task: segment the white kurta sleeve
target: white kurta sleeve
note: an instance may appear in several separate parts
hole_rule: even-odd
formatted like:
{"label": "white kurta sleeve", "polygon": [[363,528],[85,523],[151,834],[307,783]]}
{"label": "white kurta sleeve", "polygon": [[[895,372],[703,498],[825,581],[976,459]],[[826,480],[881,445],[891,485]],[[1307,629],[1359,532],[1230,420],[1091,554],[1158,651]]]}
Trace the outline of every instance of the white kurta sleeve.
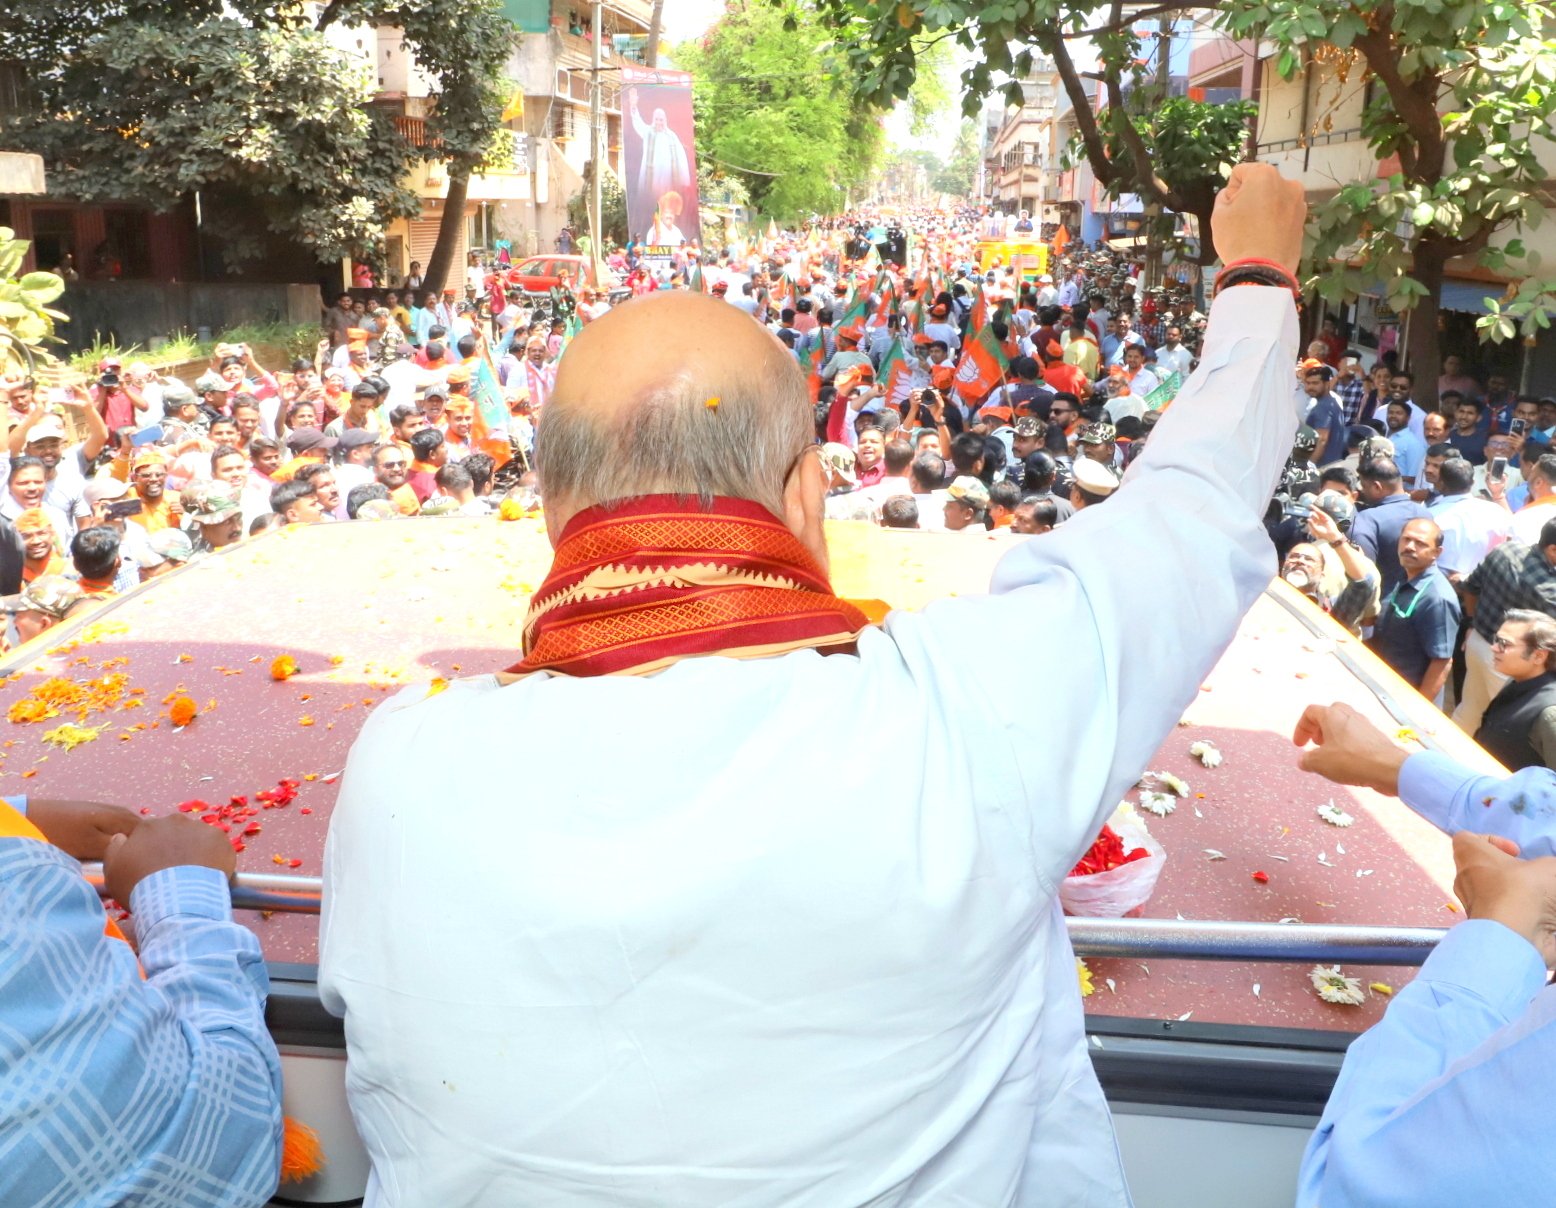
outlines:
{"label": "white kurta sleeve", "polygon": [[[1302,410],[1292,374],[1299,334],[1291,294],[1271,287],[1237,287],[1214,302],[1201,363],[1110,500],[1084,511],[1055,531],[1020,543],[997,566],[990,596],[941,601],[918,616],[887,623],[917,673],[931,677],[943,710],[987,720],[970,753],[979,761],[973,789],[987,806],[1008,815],[1033,846],[1037,867],[1055,880],[1068,870],[1198,692],[1203,678],[1233,638],[1239,620],[1270,580],[1275,561],[1261,518],[1289,453]],[[967,643],[996,635],[1002,640],[1002,658],[992,662],[968,654]]]}

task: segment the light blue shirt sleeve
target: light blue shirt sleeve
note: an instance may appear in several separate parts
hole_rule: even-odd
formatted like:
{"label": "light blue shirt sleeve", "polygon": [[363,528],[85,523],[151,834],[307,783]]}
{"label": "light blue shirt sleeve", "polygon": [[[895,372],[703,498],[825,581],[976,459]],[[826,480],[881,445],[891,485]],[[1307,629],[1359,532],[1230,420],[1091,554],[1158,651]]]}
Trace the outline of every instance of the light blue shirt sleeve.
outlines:
{"label": "light blue shirt sleeve", "polygon": [[131,898],[145,976],[128,944],[105,935],[102,904],[74,861],[50,845],[30,839],[0,838],[0,1070],[0,1204],[155,1205],[159,1208],[243,1208],[265,1204],[278,1182],[281,1134],[279,1058],[262,1019],[268,980],[256,937],[232,922],[226,880],[215,870],[193,867],[168,868],[142,879]]}
{"label": "light blue shirt sleeve", "polygon": [[1556,1199],[1556,1147],[1549,1144],[1543,1116],[1556,1068],[1556,990],[1543,990],[1546,970],[1533,945],[1501,924],[1487,920],[1468,920],[1453,928],[1411,983],[1401,990],[1381,1021],[1351,1045],[1331,1099],[1305,1153],[1299,1177],[1297,1208],[1460,1208],[1492,1198],[1507,1204],[1546,1204]]}
{"label": "light blue shirt sleeve", "polygon": [[1556,855],[1556,771],[1544,768],[1525,768],[1503,779],[1482,775],[1437,752],[1423,751],[1411,755],[1402,766],[1399,779],[1399,797],[1412,809],[1451,836],[1461,830],[1500,835],[1517,843],[1526,858]]}

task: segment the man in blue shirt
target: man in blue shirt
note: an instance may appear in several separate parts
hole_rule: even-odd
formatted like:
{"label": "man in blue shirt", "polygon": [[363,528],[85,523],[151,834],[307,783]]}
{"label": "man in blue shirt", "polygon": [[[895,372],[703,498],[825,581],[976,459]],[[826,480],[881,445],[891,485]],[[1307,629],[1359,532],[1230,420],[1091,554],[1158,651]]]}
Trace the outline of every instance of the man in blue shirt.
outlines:
{"label": "man in blue shirt", "polygon": [[[277,1186],[281,1150],[280,1065],[262,1016],[269,982],[253,932],[232,922],[228,884],[235,856],[225,834],[182,815],[150,820],[116,806],[9,798],[0,801],[0,1070],[0,1205],[155,1205],[159,1208],[247,1208],[264,1204]],[[108,892],[132,912],[141,960],[116,931],[106,935],[103,906],[76,859],[102,859]]]}
{"label": "man in blue shirt", "polygon": [[1444,414],[1454,417],[1454,426],[1447,435],[1448,443],[1452,444],[1462,457],[1473,465],[1482,465],[1486,460],[1486,444],[1491,430],[1486,418],[1484,406],[1479,400],[1456,396],[1454,392],[1446,392],[1439,401]]}
{"label": "man in blue shirt", "polygon": [[1404,524],[1398,543],[1398,558],[1406,578],[1384,596],[1369,645],[1378,656],[1438,707],[1457,640],[1462,611],[1455,591],[1437,563],[1445,539],[1434,520],[1417,519]]}
{"label": "man in blue shirt", "polygon": [[1351,538],[1380,570],[1382,594],[1386,596],[1406,578],[1398,557],[1399,537],[1405,525],[1414,519],[1430,519],[1430,514],[1424,506],[1412,500],[1404,489],[1399,468],[1392,459],[1379,457],[1362,463],[1359,469],[1364,507],[1353,524]]}
{"label": "man in blue shirt", "polygon": [[1490,1200],[1511,1205],[1550,1204],[1556,1181],[1556,1147],[1550,1146],[1541,1117],[1556,1066],[1556,988],[1546,988],[1547,969],[1556,963],[1556,840],[1556,772],[1531,767],[1502,780],[1477,774],[1436,752],[1402,750],[1355,710],[1338,704],[1308,707],[1295,730],[1296,745],[1318,744],[1301,755],[1300,766],[1335,781],[1393,795],[1455,838],[1456,890],[1470,917],[1452,928],[1412,982],[1398,993],[1380,1022],[1351,1045],[1328,1105],[1305,1154],[1299,1177],[1297,1208],[1452,1208]]}
{"label": "man in blue shirt", "polygon": [[1148,345],[1142,336],[1134,330],[1131,316],[1125,312],[1110,318],[1110,332],[1103,337],[1100,347],[1103,366],[1124,365],[1124,350],[1131,345],[1148,351]]}
{"label": "man in blue shirt", "polygon": [[1394,460],[1406,485],[1414,486],[1421,478],[1427,457],[1428,449],[1423,439],[1409,428],[1410,412],[1408,403],[1403,400],[1390,401],[1385,411],[1387,438],[1394,448]]}
{"label": "man in blue shirt", "polygon": [[1334,374],[1333,368],[1315,359],[1303,363],[1303,388],[1310,400],[1304,422],[1319,434],[1319,444],[1315,460],[1321,468],[1345,458],[1348,430],[1342,405],[1329,388]]}

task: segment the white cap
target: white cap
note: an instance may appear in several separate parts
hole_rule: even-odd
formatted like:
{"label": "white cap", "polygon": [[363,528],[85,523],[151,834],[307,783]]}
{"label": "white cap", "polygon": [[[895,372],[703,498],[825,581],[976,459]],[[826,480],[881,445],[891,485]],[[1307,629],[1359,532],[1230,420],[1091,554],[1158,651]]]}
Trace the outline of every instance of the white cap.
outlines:
{"label": "white cap", "polygon": [[1073,476],[1076,484],[1090,494],[1106,497],[1114,492],[1119,484],[1119,479],[1110,468],[1090,458],[1080,457],[1073,462]]}
{"label": "white cap", "polygon": [[67,436],[64,426],[58,415],[49,414],[42,417],[28,430],[26,438],[27,443],[39,442],[51,439],[63,439]]}

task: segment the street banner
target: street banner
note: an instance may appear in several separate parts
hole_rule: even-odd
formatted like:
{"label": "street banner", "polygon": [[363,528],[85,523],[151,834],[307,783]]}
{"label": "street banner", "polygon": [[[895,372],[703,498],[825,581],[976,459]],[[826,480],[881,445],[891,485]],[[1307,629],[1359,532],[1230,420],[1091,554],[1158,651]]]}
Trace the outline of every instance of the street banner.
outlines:
{"label": "street banner", "polygon": [[691,79],[689,73],[621,67],[625,148],[625,187],[630,237],[652,247],[677,247],[687,243],[701,244],[694,139]]}

